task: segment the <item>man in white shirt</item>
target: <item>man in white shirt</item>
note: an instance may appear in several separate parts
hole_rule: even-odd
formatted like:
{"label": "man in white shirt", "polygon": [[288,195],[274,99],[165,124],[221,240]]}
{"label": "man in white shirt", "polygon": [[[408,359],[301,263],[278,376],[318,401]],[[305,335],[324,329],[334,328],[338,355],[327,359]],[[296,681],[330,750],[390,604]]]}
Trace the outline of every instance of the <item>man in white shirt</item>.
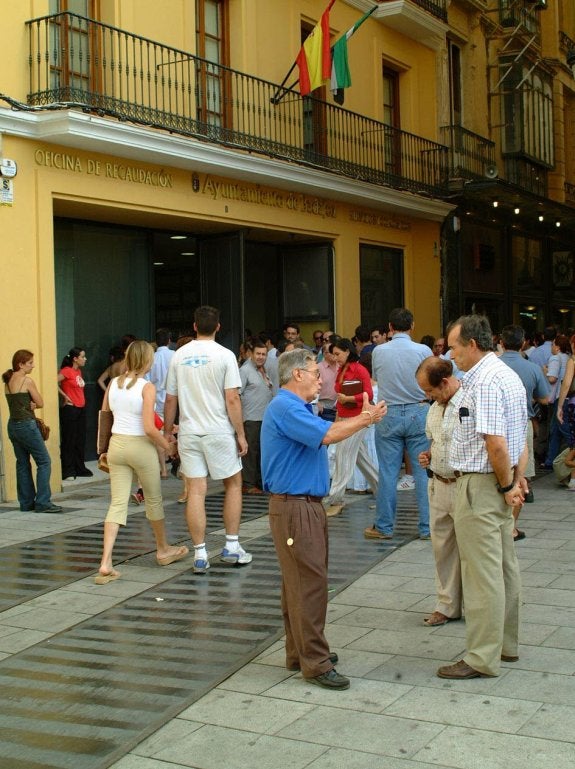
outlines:
{"label": "man in white shirt", "polygon": [[[156,331],[155,341],[157,346],[152,367],[146,377],[156,388],[156,397],[155,410],[159,417],[163,420],[166,395],[165,386],[170,361],[173,356],[174,351],[169,348],[170,336],[169,329],[161,328]],[[167,478],[165,451],[158,445],[157,450],[160,463],[160,472],[162,478]]]}
{"label": "man in white shirt", "polygon": [[166,384],[165,422],[164,431],[167,438],[171,441],[176,409],[179,404],[178,449],[181,461],[181,472],[186,477],[187,493],[186,517],[194,547],[194,573],[205,573],[210,566],[205,543],[206,518],[205,501],[208,473],[213,480],[223,480],[225,492],[223,515],[226,534],[226,542],[221,554],[221,561],[234,564],[248,564],[253,558],[240,547],[238,534],[240,525],[242,502],[241,458],[247,451],[239,392],[241,385],[240,373],[235,355],[215,341],[215,336],[220,327],[218,309],[207,306],[196,308],[193,325],[198,337],[176,351],[171,361]]}

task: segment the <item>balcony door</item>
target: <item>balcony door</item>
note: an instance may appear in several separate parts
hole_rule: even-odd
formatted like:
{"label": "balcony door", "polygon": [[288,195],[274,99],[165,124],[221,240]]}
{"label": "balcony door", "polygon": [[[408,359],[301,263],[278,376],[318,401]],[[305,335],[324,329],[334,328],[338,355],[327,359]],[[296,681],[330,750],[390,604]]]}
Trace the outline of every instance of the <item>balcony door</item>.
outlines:
{"label": "balcony door", "polygon": [[229,75],[223,68],[229,66],[229,15],[228,0],[196,0],[196,44],[198,57],[203,60],[197,64],[196,83],[198,120],[201,126],[208,132],[208,126],[220,129],[229,125],[231,121],[226,111],[230,101],[227,97],[227,92],[230,86]]}
{"label": "balcony door", "polygon": [[50,0],[50,15],[65,14],[54,18],[50,26],[50,38],[52,57],[50,69],[51,89],[55,92],[54,97],[62,100],[88,102],[86,95],[94,91],[96,75],[95,67],[97,39],[95,27],[87,20],[97,20],[99,11],[99,0]]}
{"label": "balcony door", "polygon": [[[303,116],[303,142],[305,159],[314,162],[327,156],[326,105],[326,86],[322,86],[314,90],[311,96],[307,96],[302,98]],[[315,27],[302,21],[301,28],[301,41],[302,45]]]}
{"label": "balcony door", "polygon": [[383,65],[383,122],[389,129],[384,131],[384,169],[386,174],[395,175],[401,175],[401,143],[399,131],[400,127],[399,96],[399,72]]}

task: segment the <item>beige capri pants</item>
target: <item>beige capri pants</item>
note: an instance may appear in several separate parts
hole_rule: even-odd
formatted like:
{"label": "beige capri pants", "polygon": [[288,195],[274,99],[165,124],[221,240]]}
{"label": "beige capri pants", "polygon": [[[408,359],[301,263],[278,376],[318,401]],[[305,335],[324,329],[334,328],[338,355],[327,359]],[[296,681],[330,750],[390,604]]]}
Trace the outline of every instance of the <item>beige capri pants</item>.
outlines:
{"label": "beige capri pants", "polygon": [[134,474],[138,477],[144,492],[146,517],[150,520],[163,520],[164,515],[158,454],[155,445],[145,436],[133,436],[112,434],[107,454],[110,471],[111,489],[111,502],[105,521],[126,525],[132,483]]}

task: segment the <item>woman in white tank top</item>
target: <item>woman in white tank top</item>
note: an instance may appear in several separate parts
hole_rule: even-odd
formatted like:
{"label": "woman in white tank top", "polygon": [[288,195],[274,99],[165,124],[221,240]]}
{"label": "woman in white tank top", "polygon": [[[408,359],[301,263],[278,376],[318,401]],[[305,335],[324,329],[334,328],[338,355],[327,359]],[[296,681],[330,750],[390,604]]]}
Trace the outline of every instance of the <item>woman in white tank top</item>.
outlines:
{"label": "woman in white tank top", "polygon": [[174,455],[176,444],[168,442],[154,424],[155,386],[142,377],[150,370],[155,352],[148,342],[138,340],[131,343],[126,352],[126,372],[111,380],[104,398],[102,410],[112,410],[114,417],[111,439],[107,455],[111,484],[111,502],[104,524],[104,539],[102,559],[98,574],[95,578],[95,584],[105,584],[118,578],[121,574],[113,567],[112,558],[113,549],[120,526],[126,524],[132,479],[135,472],[141,483],[145,497],[146,516],[151,524],[157,547],[156,560],[159,565],[167,565],[183,558],[189,553],[186,546],[170,546],[166,538],[158,456],[156,447],[160,447],[169,455]]}

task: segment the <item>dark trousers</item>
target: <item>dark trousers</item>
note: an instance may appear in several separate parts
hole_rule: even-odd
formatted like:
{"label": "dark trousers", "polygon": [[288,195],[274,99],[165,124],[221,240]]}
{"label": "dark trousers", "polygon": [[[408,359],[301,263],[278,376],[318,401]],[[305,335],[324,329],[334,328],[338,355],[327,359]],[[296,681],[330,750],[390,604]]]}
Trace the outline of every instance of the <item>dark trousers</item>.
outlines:
{"label": "dark trousers", "polygon": [[333,665],[329,659],[329,648],[324,632],[327,608],[328,588],[327,576],[328,554],[328,541],[327,520],[322,503],[295,499],[286,499],[271,497],[269,508],[270,527],[282,574],[282,610],[286,635],[286,666],[290,668],[299,664],[304,678],[315,677],[332,669]]}
{"label": "dark trousers", "polygon": [[244,427],[245,435],[248,445],[248,452],[242,459],[242,473],[243,483],[249,487],[253,487],[262,488],[260,443],[261,421],[244,421]]}
{"label": "dark trousers", "polygon": [[60,409],[61,452],[62,477],[76,476],[77,474],[86,470],[84,458],[86,434],[86,420],[85,409],[74,406],[65,406]]}

